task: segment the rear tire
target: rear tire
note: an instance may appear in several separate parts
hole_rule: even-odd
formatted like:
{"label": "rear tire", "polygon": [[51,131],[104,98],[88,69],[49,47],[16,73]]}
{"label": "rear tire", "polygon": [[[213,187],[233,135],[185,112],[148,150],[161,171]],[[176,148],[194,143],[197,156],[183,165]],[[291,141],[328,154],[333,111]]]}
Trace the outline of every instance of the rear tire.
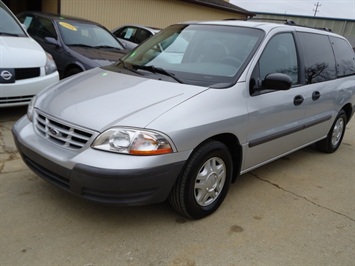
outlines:
{"label": "rear tire", "polygon": [[319,150],[326,153],[332,153],[336,151],[339,147],[342,141],[343,137],[344,136],[347,122],[347,117],[344,111],[342,110],[341,110],[335,120],[326,138],[317,142],[316,145]]}
{"label": "rear tire", "polygon": [[232,158],[228,149],[223,143],[216,141],[208,141],[202,145],[191,155],[174,186],[169,196],[169,201],[170,205],[183,215],[193,219],[199,219],[207,216],[216,211],[223,201],[228,191],[232,177]]}

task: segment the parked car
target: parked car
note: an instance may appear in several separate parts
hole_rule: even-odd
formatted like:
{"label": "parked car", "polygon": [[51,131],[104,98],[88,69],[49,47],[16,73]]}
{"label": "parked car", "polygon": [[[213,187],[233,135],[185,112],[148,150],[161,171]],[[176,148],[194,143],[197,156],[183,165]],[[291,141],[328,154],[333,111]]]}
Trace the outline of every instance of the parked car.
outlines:
{"label": "parked car", "polygon": [[[345,38],[330,32],[296,26],[243,21],[183,23],[171,26],[149,39],[127,55],[118,64],[94,69],[66,80],[40,93],[32,102],[28,109],[28,113],[14,125],[13,134],[22,158],[33,171],[46,180],[67,191],[86,199],[106,204],[129,205],[153,204],[167,200],[179,212],[191,218],[202,218],[216,211],[226,196],[230,185],[238,176],[304,147],[314,143],[322,152],[333,153],[338,149],[345,133],[346,125],[353,115],[355,108],[355,56],[349,43]],[[183,49],[176,49],[175,44],[183,44]]]}
{"label": "parked car", "polygon": [[99,24],[91,21],[73,17],[36,12],[25,12],[18,15],[19,21],[26,26],[28,32],[46,51],[52,55],[57,65],[60,77],[64,78],[95,67],[103,66],[117,62],[127,52],[122,45],[106,28]]}
{"label": "parked car", "polygon": [[0,1],[0,16],[1,20],[0,27],[0,107],[16,106],[28,104],[34,95],[43,89],[59,80],[59,76],[56,67],[55,63],[50,55],[45,52],[38,43],[32,39],[22,27],[17,19],[2,1]]}
{"label": "parked car", "polygon": [[111,31],[119,40],[124,46],[127,50],[132,50],[141,43],[150,37],[154,35],[160,31],[162,29],[152,27],[148,27],[140,25],[125,25],[120,27],[116,28]]}

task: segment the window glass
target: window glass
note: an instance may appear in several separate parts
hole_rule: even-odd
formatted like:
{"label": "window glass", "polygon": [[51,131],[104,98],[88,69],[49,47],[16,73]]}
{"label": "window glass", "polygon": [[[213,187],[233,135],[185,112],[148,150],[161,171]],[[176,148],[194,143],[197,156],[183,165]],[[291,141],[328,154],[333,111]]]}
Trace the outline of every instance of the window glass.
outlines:
{"label": "window glass", "polygon": [[26,36],[22,27],[21,27],[13,16],[2,3],[1,1],[0,3],[0,33],[1,35],[18,36]]}
{"label": "window glass", "polygon": [[332,49],[328,36],[319,34],[307,33],[299,33],[301,45],[302,45],[305,63],[305,78],[306,84],[318,83],[336,78],[336,71],[334,55]]}
{"label": "window glass", "polygon": [[337,69],[337,76],[340,77],[351,75],[355,74],[355,54],[348,43],[344,40],[340,38],[332,37],[331,38],[336,59]]}
{"label": "window glass", "polygon": [[40,17],[36,19],[32,16],[31,15],[27,15],[25,16],[24,16],[19,19],[21,23],[23,23],[26,27],[28,32],[31,36],[43,39],[46,37],[52,37],[56,39],[57,39],[57,35],[53,24],[49,19],[42,18]]}
{"label": "window glass", "polygon": [[34,16],[27,16],[26,14],[26,16],[19,18],[19,21],[25,25],[27,29],[27,32],[33,37],[37,37],[38,33],[37,27],[38,29],[38,23],[35,19]]}
{"label": "window glass", "polygon": [[119,38],[124,39],[128,41],[134,42],[135,37],[137,29],[135,28],[129,27],[127,27],[117,35],[115,35]]}
{"label": "window glass", "polygon": [[112,33],[115,37],[119,38],[121,33],[124,29],[120,29],[118,30],[117,30]]}
{"label": "window glass", "polygon": [[83,23],[75,21],[71,21],[62,21],[58,22],[59,29],[62,37],[66,45],[95,47],[100,46],[105,46],[114,48],[123,49],[121,45],[118,43],[117,39],[112,36],[108,31],[101,27],[96,24]]}
{"label": "window glass", "polygon": [[28,29],[30,25],[33,20],[33,16],[26,16],[21,19],[20,20],[22,23],[23,24],[25,25],[26,29]]}
{"label": "window glass", "polygon": [[[123,59],[126,65],[133,65],[137,68],[145,66],[151,69],[162,68],[185,83],[203,86],[227,87],[236,82],[237,78],[245,67],[262,39],[264,32],[258,29],[238,27],[232,27],[220,25],[187,25],[182,24],[170,26],[158,34],[154,35],[143,43],[136,49],[128,54]],[[145,75],[151,75],[147,70]]]}
{"label": "window glass", "polygon": [[284,34],[279,34],[272,38],[267,45],[259,61],[260,75],[260,79],[264,80],[267,75],[273,73],[281,73],[286,74],[290,76],[292,80],[292,84],[298,84],[298,67],[297,54],[293,36],[291,33],[282,33]]}
{"label": "window glass", "polygon": [[283,33],[275,36],[269,41],[264,50],[260,58],[258,63],[255,67],[252,74],[249,85],[250,93],[253,96],[270,92],[274,92],[275,90],[266,89],[263,85],[263,81],[267,75],[274,73],[280,73],[288,75],[291,79],[294,85],[299,83],[299,71],[297,54],[294,39],[292,33]]}
{"label": "window glass", "polygon": [[19,17],[19,21],[23,24],[24,24],[26,28],[28,33],[32,36],[36,36],[36,30],[34,21],[35,21],[34,17],[29,15],[24,15],[26,16]]}
{"label": "window glass", "polygon": [[139,44],[144,41],[152,35],[149,31],[142,29],[140,29],[136,37],[136,43]]}
{"label": "window glass", "polygon": [[37,30],[38,32],[38,36],[42,38],[49,37],[57,38],[57,35],[53,24],[50,20],[43,18],[38,18],[38,26]]}

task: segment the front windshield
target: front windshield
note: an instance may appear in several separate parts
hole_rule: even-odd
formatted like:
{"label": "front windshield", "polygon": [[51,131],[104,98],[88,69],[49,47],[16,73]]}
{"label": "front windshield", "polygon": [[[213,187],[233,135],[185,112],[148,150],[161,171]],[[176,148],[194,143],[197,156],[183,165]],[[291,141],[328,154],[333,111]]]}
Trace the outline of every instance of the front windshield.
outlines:
{"label": "front windshield", "polygon": [[57,23],[61,33],[61,34],[65,44],[69,46],[72,45],[93,47],[97,48],[98,47],[104,47],[111,48],[124,49],[120,44],[115,37],[111,35],[108,31],[95,24],[91,24],[78,22],[74,21],[61,21]]}
{"label": "front windshield", "polygon": [[185,25],[181,24],[171,26],[151,38],[145,42],[135,50],[123,58],[123,60],[126,66],[130,65],[137,69],[143,69],[142,66],[148,67],[153,65],[155,69],[163,69],[181,80],[185,83],[206,86],[229,84],[236,80],[236,76],[240,73],[247,60],[260,42],[263,36],[263,32],[259,30],[255,29],[232,26],[218,25]]}
{"label": "front windshield", "polygon": [[26,36],[26,35],[23,28],[22,27],[11,14],[7,11],[5,6],[1,3],[0,4],[0,35],[3,36],[15,36],[22,37]]}

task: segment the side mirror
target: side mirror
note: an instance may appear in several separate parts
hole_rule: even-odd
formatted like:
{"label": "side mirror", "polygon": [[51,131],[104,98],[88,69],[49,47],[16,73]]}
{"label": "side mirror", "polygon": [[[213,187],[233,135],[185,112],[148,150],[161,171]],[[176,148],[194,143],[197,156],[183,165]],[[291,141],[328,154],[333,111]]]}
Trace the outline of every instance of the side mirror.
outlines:
{"label": "side mirror", "polygon": [[263,87],[267,89],[276,90],[288,90],[290,89],[292,84],[292,80],[291,77],[285,74],[279,73],[270,73],[272,74],[268,74],[262,82]]}
{"label": "side mirror", "polygon": [[55,38],[51,37],[45,37],[44,39],[46,43],[52,44],[56,46],[59,46],[59,44],[57,40]]}

